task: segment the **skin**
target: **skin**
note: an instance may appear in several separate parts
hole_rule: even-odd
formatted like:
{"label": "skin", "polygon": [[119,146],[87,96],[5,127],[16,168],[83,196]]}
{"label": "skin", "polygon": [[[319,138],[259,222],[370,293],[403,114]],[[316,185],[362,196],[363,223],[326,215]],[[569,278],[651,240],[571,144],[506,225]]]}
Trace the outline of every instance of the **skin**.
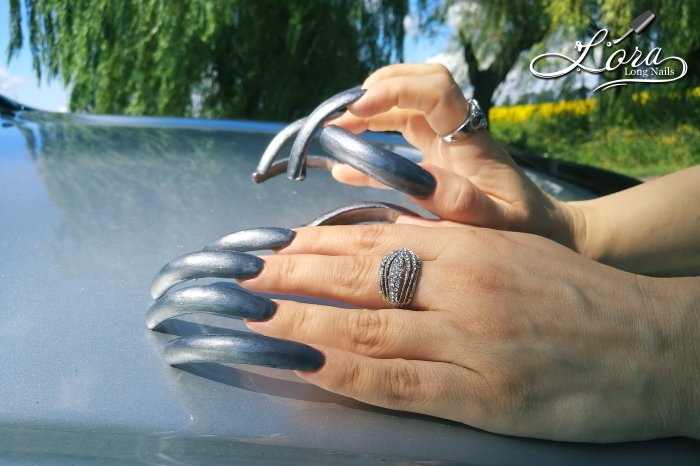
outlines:
{"label": "skin", "polygon": [[[696,201],[700,195],[700,165],[616,194],[584,202],[560,202],[544,193],[520,170],[507,153],[486,131],[479,131],[462,142],[447,144],[438,138],[459,126],[468,113],[468,103],[447,69],[440,65],[403,65],[384,67],[372,74],[363,85],[368,91],[343,116],[332,122],[357,133],[364,131],[398,131],[424,154],[424,167],[436,177],[438,188],[429,199],[411,198],[418,204],[437,215],[442,220],[497,229],[534,233],[554,240],[592,259],[633,272],[658,275],[700,275],[700,205]],[[335,166],[333,176],[345,184],[381,186],[348,166]],[[397,221],[431,226],[430,222],[404,217]],[[453,225],[442,222],[440,226]]]}
{"label": "skin", "polygon": [[[327,362],[318,372],[298,374],[319,387],[375,405],[437,416],[499,433],[556,440],[608,442],[675,436],[700,437],[700,304],[700,277],[656,278],[647,275],[695,275],[700,273],[700,168],[695,167],[624,192],[587,202],[562,203],[546,195],[523,174],[504,150],[483,130],[457,144],[445,144],[438,138],[462,123],[469,107],[446,69],[436,65],[397,65],[377,71],[364,82],[368,92],[334,123],[354,132],[398,130],[425,155],[424,166],[437,178],[437,189],[429,199],[412,199],[441,218],[434,221],[403,216],[393,225],[330,226],[300,228],[291,244],[266,260],[260,275],[239,282],[253,291],[308,296],[345,302],[357,308],[349,309],[280,300],[276,314],[266,322],[246,322],[257,333],[307,343],[324,352]],[[385,309],[376,281],[382,256],[402,246],[418,253],[424,263],[410,310]],[[332,174],[342,182],[359,185],[375,183],[348,167],[335,167]]]}
{"label": "skin", "polygon": [[700,188],[700,165],[642,184],[633,188],[601,198],[583,202],[570,203],[569,207],[578,210],[583,221],[579,224],[579,251],[586,256],[622,269],[649,275],[681,276],[700,275]]}
{"label": "skin", "polygon": [[[506,230],[529,232],[552,238],[563,244],[574,247],[574,212],[543,192],[521,171],[503,148],[485,131],[480,131],[458,143],[446,144],[438,137],[453,130],[461,124],[468,113],[468,104],[449,72],[441,65],[412,65],[404,64],[382,68],[371,75],[362,86],[368,90],[365,95],[349,107],[350,111],[332,122],[355,133],[366,131],[397,131],[424,154],[423,167],[434,175],[437,181],[437,190],[428,198],[410,198],[417,204],[432,212],[442,219],[466,224]],[[383,186],[345,165],[333,167],[333,176],[341,182],[356,185]]]}
{"label": "skin", "polygon": [[[444,228],[381,224],[373,225],[312,227],[301,228],[290,245],[268,258],[259,276],[239,283],[253,291],[308,296],[345,302],[359,309],[349,309],[280,300],[277,312],[269,321],[246,323],[254,332],[313,345],[325,354],[326,363],[319,371],[298,374],[319,387],[375,405],[441,417],[497,433],[557,440],[603,442],[648,439],[669,436],[700,436],[697,424],[700,347],[697,337],[700,332],[700,281],[695,278],[651,278],[626,272],[590,260],[554,242],[535,235],[472,227]],[[386,309],[377,286],[378,265],[386,252],[406,246],[421,256],[422,270],[410,310]]]}

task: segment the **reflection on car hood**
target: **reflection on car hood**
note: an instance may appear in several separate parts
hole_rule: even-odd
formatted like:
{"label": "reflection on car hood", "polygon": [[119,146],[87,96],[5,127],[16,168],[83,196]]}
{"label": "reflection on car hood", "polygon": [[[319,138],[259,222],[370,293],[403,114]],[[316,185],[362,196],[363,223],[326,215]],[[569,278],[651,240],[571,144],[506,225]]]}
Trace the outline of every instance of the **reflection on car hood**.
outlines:
{"label": "reflection on car hood", "polygon": [[[217,237],[236,230],[260,226],[296,227],[337,206],[363,200],[384,200],[415,208],[405,197],[392,192],[338,185],[325,171],[311,172],[306,183],[293,183],[282,176],[257,186],[249,180],[258,158],[279,125],[173,119],[80,116],[21,112],[4,118],[0,134],[0,326],[0,365],[5,376],[0,379],[0,457],[31,461],[103,463],[111,460],[162,464],[251,462],[352,463],[381,459],[391,463],[418,461],[485,463],[548,462],[584,463],[593,460],[652,462],[662,450],[665,462],[676,462],[699,451],[691,442],[673,440],[610,447],[562,444],[501,437],[442,420],[375,408],[311,387],[288,372],[273,369],[203,364],[179,370],[165,365],[159,349],[171,336],[148,331],[144,323],[150,279],[168,259],[200,248]],[[179,322],[181,332],[245,330],[241,322],[200,316]],[[586,198],[591,193],[532,171],[533,177],[550,192],[564,198]],[[377,135],[379,142],[401,147],[401,138]]]}

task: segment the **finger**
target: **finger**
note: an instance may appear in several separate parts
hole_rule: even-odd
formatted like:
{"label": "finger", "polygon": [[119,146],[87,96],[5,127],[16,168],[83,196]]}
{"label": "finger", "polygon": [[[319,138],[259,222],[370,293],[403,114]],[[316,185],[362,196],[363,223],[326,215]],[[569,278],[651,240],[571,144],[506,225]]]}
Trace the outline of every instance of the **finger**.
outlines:
{"label": "finger", "polygon": [[506,228],[505,219],[508,218],[506,211],[507,207],[496,198],[490,196],[479,188],[467,178],[448,170],[434,165],[420,164],[436,178],[436,189],[429,197],[425,198],[410,197],[414,202],[442,219],[477,226],[483,226],[491,228]]}
{"label": "finger", "polygon": [[416,110],[408,109],[393,108],[386,112],[368,117],[358,117],[350,112],[346,112],[331,123],[342,127],[356,134],[366,131],[382,132],[383,131],[397,131],[401,133],[410,144],[425,152],[434,141],[437,136],[435,132],[426,121],[424,113]]}
{"label": "finger", "polygon": [[351,254],[366,256],[383,256],[393,250],[400,248],[408,248],[418,254],[423,261],[434,261],[441,255],[443,233],[439,231],[424,231],[422,228],[410,225],[369,224],[367,225],[345,225],[314,227],[303,227],[295,229],[296,234],[292,242],[285,247],[278,250],[278,254],[317,254],[331,256],[346,256]]}
{"label": "finger", "polygon": [[[378,278],[382,256],[329,256],[296,254],[265,256],[265,267],[255,279],[243,279],[238,282],[243,286],[252,291],[280,294],[311,297],[347,303],[354,306],[376,309],[387,307],[379,291]],[[434,291],[442,289],[445,279],[440,277],[439,266],[433,261],[422,261],[415,294],[408,308],[415,310],[438,309],[437,302],[446,303],[445,299],[439,300]],[[334,227],[317,227],[321,228],[336,228]]]}
{"label": "finger", "polygon": [[359,134],[368,130],[368,126],[367,119],[358,117],[347,111],[346,111],[335,118],[324,122],[324,128],[330,125],[334,125],[342,127],[355,134]]}
{"label": "finger", "polygon": [[[475,226],[484,226],[492,228],[505,227],[504,219],[507,218],[507,206],[498,200],[490,197],[467,178],[437,166],[426,164],[420,164],[436,178],[436,191],[427,198],[411,198],[414,202],[442,219]],[[345,165],[337,165],[332,168],[332,175],[337,181],[356,186],[366,186],[384,189],[388,187]],[[433,221],[425,219],[414,219],[398,223],[426,226],[456,226],[453,224],[437,225]]]}
{"label": "finger", "polygon": [[329,347],[322,346],[316,348],[324,353],[326,362],[317,372],[296,372],[299,376],[312,383],[329,391],[353,398],[360,401],[386,408],[432,415],[460,422],[467,422],[473,419],[480,420],[479,404],[475,402],[475,394],[479,385],[475,382],[475,374],[468,370],[458,366],[446,363],[399,359],[376,359]]}
{"label": "finger", "polygon": [[492,161],[517,169],[517,166],[505,149],[494,139],[488,131],[483,130],[479,130],[463,140],[456,143],[443,143],[441,140],[440,149],[433,157],[432,162],[442,161],[442,166],[450,168],[460,168],[460,172],[465,175],[469,176],[477,174],[481,168],[481,164],[475,164],[476,161]]}
{"label": "finger", "polygon": [[432,228],[469,228],[469,226],[461,223],[446,220],[436,219],[431,219],[420,217],[416,217],[408,215],[401,215],[396,219],[395,224],[415,225],[418,226]]}
{"label": "finger", "polygon": [[436,313],[424,313],[393,309],[368,310],[364,309],[347,309],[289,301],[278,301],[278,307],[273,317],[265,321],[246,321],[246,325],[252,330],[264,335],[309,344],[316,344],[338,348],[356,353],[379,358],[397,358],[452,362],[447,356],[451,354],[450,345],[461,338],[459,331],[435,317]]}
{"label": "finger", "polygon": [[331,172],[333,178],[342,183],[362,187],[370,187],[388,190],[393,189],[369,177],[363,173],[345,164],[337,164],[332,167]]}
{"label": "finger", "polygon": [[364,96],[347,108],[358,117],[368,117],[386,112],[394,107],[418,110],[425,113],[425,117],[431,128],[439,135],[451,132],[463,122],[468,112],[468,105],[461,91],[448,73],[438,73],[419,77],[409,76],[403,76],[386,79],[378,82],[368,89]]}
{"label": "finger", "polygon": [[373,73],[367,78],[363,84],[362,88],[369,88],[377,82],[387,79],[400,76],[419,76],[442,72],[446,70],[445,66],[438,64],[397,64],[383,67]]}

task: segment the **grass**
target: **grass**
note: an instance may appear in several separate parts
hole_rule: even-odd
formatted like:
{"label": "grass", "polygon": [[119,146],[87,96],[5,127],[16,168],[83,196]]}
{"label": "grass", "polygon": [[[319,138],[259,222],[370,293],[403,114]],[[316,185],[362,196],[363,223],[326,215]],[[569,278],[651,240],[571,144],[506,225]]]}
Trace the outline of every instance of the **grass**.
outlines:
{"label": "grass", "polygon": [[700,121],[700,89],[696,88],[680,97],[676,95],[651,96],[647,93],[632,94],[629,104],[620,105],[616,112],[603,112],[598,109],[600,102],[594,99],[493,108],[490,113],[491,129],[494,136],[505,144],[533,154],[577,162],[600,167],[640,178],[659,176],[700,163],[700,130],[694,122]]}

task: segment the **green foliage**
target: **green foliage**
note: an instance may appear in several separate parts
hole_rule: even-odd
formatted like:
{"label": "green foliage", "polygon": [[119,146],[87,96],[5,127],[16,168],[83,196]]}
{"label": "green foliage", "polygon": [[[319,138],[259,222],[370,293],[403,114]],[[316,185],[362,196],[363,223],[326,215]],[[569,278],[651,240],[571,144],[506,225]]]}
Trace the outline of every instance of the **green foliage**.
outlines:
{"label": "green foliage", "polygon": [[595,23],[595,27],[606,27],[614,37],[628,31],[630,22],[637,16],[646,10],[650,10],[655,13],[656,17],[653,24],[656,29],[656,38],[662,43],[686,53],[700,45],[700,31],[693,22],[700,14],[700,3],[694,0],[544,0],[547,12],[553,24],[561,24],[582,27]]}
{"label": "green foliage", "polygon": [[[532,57],[593,34],[603,27],[608,28],[612,37],[618,37],[628,30],[631,20],[649,8],[656,14],[656,19],[644,33],[630,35],[623,45],[630,56],[636,45],[647,51],[653,46],[659,46],[685,59],[689,64],[688,76],[664,90],[688,88],[697,85],[700,78],[700,29],[694,23],[700,15],[700,2],[696,0],[426,0],[418,0],[425,13],[421,16],[424,24],[431,25],[456,16],[459,24],[455,35],[469,68],[469,80],[474,88],[473,95],[487,108],[497,87],[513,68],[526,69]],[[605,92],[606,97],[601,104],[602,109],[623,106],[628,102],[620,101],[618,89]],[[562,78],[558,82],[560,92],[569,92],[575,80]],[[609,54],[612,50],[604,49],[603,54]]]}
{"label": "green foliage", "polygon": [[580,32],[592,33],[604,27],[609,30],[612,37],[618,37],[628,31],[631,21],[646,10],[651,10],[656,16],[649,29],[638,35],[633,33],[625,40],[626,48],[631,52],[636,45],[646,51],[656,46],[661,47],[666,53],[684,58],[688,64],[689,68],[687,77],[671,85],[666,85],[665,90],[695,87],[700,81],[700,30],[695,23],[700,16],[700,2],[696,0],[546,0],[546,11],[554,25],[558,24],[576,29]]}
{"label": "green foliage", "polygon": [[637,177],[659,176],[684,168],[700,164],[700,130],[692,122],[700,121],[700,89],[683,93],[638,93],[624,112],[594,111],[589,114],[561,113],[554,117],[535,117],[517,122],[496,122],[491,125],[491,130],[495,137],[508,145],[530,153],[597,166]]}
{"label": "green foliage", "polygon": [[407,0],[392,0],[360,2],[352,0],[176,0],[133,0],[126,2],[102,0],[11,0],[12,36],[8,52],[10,56],[20,50],[24,41],[21,28],[23,10],[29,22],[29,40],[36,74],[60,79],[72,89],[70,106],[72,111],[164,115],[189,115],[278,120],[287,120],[309,112],[320,100],[340,90],[360,83],[369,72],[393,60],[402,60],[403,22],[407,9]]}
{"label": "green foliage", "polygon": [[478,1],[482,14],[480,19],[478,15],[463,14],[459,31],[460,42],[463,48],[465,60],[469,67],[469,77],[474,86],[474,97],[481,102],[485,102],[484,110],[488,112],[495,90],[515,65],[521,53],[544,39],[548,30],[549,22],[541,0],[524,0],[517,2],[509,2],[505,0]]}
{"label": "green foliage", "polygon": [[474,88],[473,95],[479,102],[487,115],[492,103],[493,95],[497,87],[506,77],[523,51],[542,41],[548,29],[549,19],[545,12],[543,0],[522,0],[518,1],[498,0],[419,0],[418,3],[422,10],[421,21],[428,28],[449,19],[457,24],[455,35],[468,68],[468,76],[470,83]]}

